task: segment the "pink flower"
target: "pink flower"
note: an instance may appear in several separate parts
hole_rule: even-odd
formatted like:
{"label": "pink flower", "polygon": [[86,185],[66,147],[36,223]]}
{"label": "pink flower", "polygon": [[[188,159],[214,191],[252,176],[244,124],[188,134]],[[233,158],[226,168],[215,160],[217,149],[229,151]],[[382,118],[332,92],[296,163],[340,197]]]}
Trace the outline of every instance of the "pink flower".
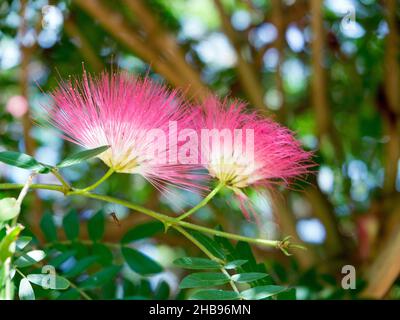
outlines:
{"label": "pink flower", "polygon": [[[45,107],[50,117],[50,122],[64,133],[64,138],[85,148],[90,149],[106,145],[111,147],[99,156],[102,161],[117,172],[142,175],[154,185],[162,188],[167,184],[189,189],[197,187],[198,175],[189,173],[193,167],[169,162],[170,145],[165,140],[181,127],[187,127],[191,122],[191,118],[177,91],[171,91],[147,78],[139,79],[124,73],[110,74],[104,73],[97,78],[89,76],[84,71],[82,82],[76,79],[61,83],[58,89],[52,94],[54,105]],[[176,127],[170,128],[170,123],[177,123]]]}
{"label": "pink flower", "polygon": [[247,198],[242,190],[247,187],[270,187],[274,184],[283,183],[287,185],[295,178],[306,174],[312,165],[310,161],[311,153],[304,151],[290,130],[269,119],[260,116],[255,113],[244,113],[245,105],[238,102],[230,104],[220,101],[215,98],[210,98],[201,106],[202,120],[198,125],[198,130],[204,132],[204,129],[212,130],[217,128],[220,137],[210,134],[210,140],[202,138],[201,153],[203,164],[211,176],[217,179],[233,190],[239,196],[242,206]]}
{"label": "pink flower", "polygon": [[28,103],[25,97],[18,95],[14,96],[12,96],[7,102],[6,106],[6,110],[14,117],[16,118],[20,118],[25,115],[28,111]]}

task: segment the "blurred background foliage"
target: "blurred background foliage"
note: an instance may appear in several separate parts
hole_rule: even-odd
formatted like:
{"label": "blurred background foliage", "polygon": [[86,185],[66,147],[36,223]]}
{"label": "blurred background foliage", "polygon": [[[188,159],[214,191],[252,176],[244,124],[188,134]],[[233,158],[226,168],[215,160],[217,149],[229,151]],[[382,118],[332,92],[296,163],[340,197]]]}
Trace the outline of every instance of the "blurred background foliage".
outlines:
{"label": "blurred background foliage", "polygon": [[[210,227],[221,225],[226,231],[271,239],[281,239],[289,234],[308,251],[295,250],[290,258],[277,251],[253,247],[254,255],[274,277],[275,282],[297,288],[297,299],[354,298],[363,296],[377,298],[400,298],[400,284],[397,280],[400,269],[400,176],[398,172],[400,148],[399,47],[399,2],[394,0],[122,0],[115,1],[97,0],[0,0],[0,149],[26,152],[47,163],[55,164],[77,147],[61,140],[55,130],[34,125],[32,119],[44,117],[39,106],[49,99],[46,92],[55,88],[60,79],[82,74],[82,63],[91,72],[121,68],[138,75],[146,74],[173,87],[182,88],[189,99],[200,100],[213,91],[221,97],[239,98],[249,102],[248,108],[253,108],[293,129],[306,148],[315,151],[316,171],[305,182],[299,183],[290,190],[278,190],[278,197],[251,195],[260,217],[260,223],[246,221],[229,192],[220,195],[190,219]],[[105,218],[104,241],[118,242],[127,231],[147,221],[146,217],[121,207],[80,198],[66,198],[54,192],[39,191],[30,195],[23,208],[23,219],[39,243],[49,243],[39,226],[44,214],[52,216],[56,227],[61,227],[64,216],[74,207],[81,223],[79,239],[89,239],[84,224],[100,209]],[[133,297],[185,298],[176,288],[183,271],[170,266],[172,260],[186,253],[202,255],[179,235],[159,233],[139,242],[135,246],[164,266],[164,272],[152,277],[143,277],[131,273],[124,282],[121,276],[111,276],[100,298]],[[99,192],[132,201],[173,215],[197,203],[201,196],[182,192],[182,197],[172,198],[161,195],[140,177],[119,174],[113,176],[99,188]],[[78,187],[86,185],[102,175],[107,168],[98,161],[64,170],[65,176]],[[357,269],[357,290],[345,290],[341,288],[342,267],[349,264]],[[25,182],[28,172],[0,164],[0,181]],[[7,104],[14,95],[21,95],[29,101],[29,113],[16,118]],[[111,211],[117,213],[121,226],[116,225],[110,216]],[[40,176],[39,182],[56,183],[50,176]],[[78,254],[78,259],[90,256],[86,248]],[[59,228],[58,239],[65,239],[66,235]],[[12,193],[0,192],[1,197]]]}

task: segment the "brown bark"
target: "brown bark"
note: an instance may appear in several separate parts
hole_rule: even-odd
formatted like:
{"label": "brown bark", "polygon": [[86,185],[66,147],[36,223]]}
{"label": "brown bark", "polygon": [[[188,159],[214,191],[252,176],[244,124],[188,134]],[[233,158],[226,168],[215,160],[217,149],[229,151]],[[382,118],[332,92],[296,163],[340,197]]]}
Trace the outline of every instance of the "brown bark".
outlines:
{"label": "brown bark", "polygon": [[163,27],[155,14],[149,10],[143,0],[123,0],[128,7],[134,12],[141,26],[146,31],[146,39],[151,43],[170,64],[175,66],[181,75],[187,79],[187,83],[196,88],[197,94],[201,97],[208,95],[208,90],[201,80],[199,73],[188,64],[185,58],[185,54],[177,43],[175,37],[167,31],[164,26]]}
{"label": "brown bark", "polygon": [[276,90],[280,93],[281,97],[281,104],[280,108],[278,112],[279,119],[283,124],[287,117],[287,112],[285,104],[285,97],[283,81],[282,72],[282,66],[284,61],[285,39],[285,27],[283,13],[283,4],[281,0],[273,0],[272,2],[273,8],[272,12],[275,25],[277,29],[277,38],[275,42],[276,48],[278,51],[278,60],[277,69],[275,73],[276,85]]}
{"label": "brown bark", "polygon": [[121,13],[106,6],[99,0],[74,0],[75,3],[97,21],[111,34],[128,48],[138,55],[142,59],[150,64],[156,71],[162,75],[175,87],[187,89],[187,93],[195,97],[203,98],[207,95],[207,91],[205,85],[200,85],[195,81],[184,76],[180,73],[176,71],[175,67],[160,54],[158,50],[154,50],[142,36],[124,20],[124,17]]}
{"label": "brown bark", "polygon": [[399,34],[396,18],[396,8],[397,10],[396,0],[386,0],[386,17],[389,28],[389,32],[386,40],[385,63],[385,93],[387,100],[388,106],[391,112],[386,114],[387,118],[385,122],[386,135],[387,135],[389,139],[385,149],[385,169],[384,192],[388,194],[395,192],[396,179],[398,166],[397,162],[400,156],[400,131],[399,127],[400,105],[400,95],[399,91],[400,85],[400,73],[398,60]]}
{"label": "brown bark", "polygon": [[214,0],[217,9],[219,13],[222,25],[225,32],[236,52],[237,59],[237,68],[239,80],[244,92],[251,103],[262,112],[265,113],[266,111],[266,106],[264,100],[264,89],[261,80],[253,68],[253,67],[244,57],[242,53],[243,48],[240,42],[238,35],[232,26],[230,22],[229,18],[226,14],[222,2],[219,0]]}
{"label": "brown bark", "polygon": [[312,64],[312,104],[316,114],[317,130],[318,136],[320,137],[328,134],[331,128],[330,123],[331,116],[326,97],[326,79],[324,67],[324,55],[325,39],[323,26],[322,5],[323,4],[321,0],[310,0],[312,37],[311,45],[312,55],[311,53]]}
{"label": "brown bark", "polygon": [[[368,285],[362,295],[367,298],[371,298],[380,299],[384,297],[400,274],[400,224],[397,224],[386,241],[382,245],[376,258],[366,272],[366,278]],[[400,215],[400,207],[398,207],[395,212],[396,215]]]}
{"label": "brown bark", "polygon": [[[21,40],[20,47],[21,55],[20,78],[19,82],[20,88],[20,94],[26,99],[29,107],[29,66],[33,48],[25,47]],[[28,107],[27,112],[23,115],[22,120],[23,132],[23,136],[25,147],[25,152],[30,155],[34,156],[36,148],[36,142],[31,136],[32,123],[31,116],[30,108]],[[22,40],[27,30],[27,23],[25,17],[26,10],[27,6],[27,1],[21,0],[21,4],[20,13],[21,21],[19,33]],[[33,215],[29,218],[34,221],[40,219],[42,212],[42,204],[40,199],[36,191],[34,193],[34,205],[32,211]]]}

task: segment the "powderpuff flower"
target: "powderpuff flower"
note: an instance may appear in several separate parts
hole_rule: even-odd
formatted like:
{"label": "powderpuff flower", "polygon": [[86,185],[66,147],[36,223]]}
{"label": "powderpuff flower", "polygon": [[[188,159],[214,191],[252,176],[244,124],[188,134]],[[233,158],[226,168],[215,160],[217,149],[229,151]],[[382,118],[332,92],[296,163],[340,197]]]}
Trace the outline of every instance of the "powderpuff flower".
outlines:
{"label": "powderpuff flower", "polygon": [[191,116],[177,91],[169,91],[165,86],[156,83],[148,78],[140,79],[123,72],[112,74],[103,73],[98,77],[92,77],[84,72],[82,80],[71,80],[64,82],[51,94],[54,103],[44,107],[49,115],[50,123],[63,132],[63,138],[88,149],[107,145],[111,147],[98,156],[104,163],[116,172],[134,174],[140,174],[158,188],[164,188],[166,184],[188,189],[197,188],[198,175],[191,173],[193,168],[189,166],[171,162],[169,158],[171,151],[177,147],[176,143],[167,143],[168,137],[176,134],[180,127],[188,127],[191,122]]}
{"label": "powderpuff flower", "polygon": [[16,118],[20,118],[24,116],[28,111],[28,103],[25,97],[18,95],[14,96],[12,96],[7,102],[6,106],[6,110],[14,117]]}
{"label": "powderpuff flower", "polygon": [[244,205],[247,199],[243,189],[247,187],[264,187],[269,188],[275,184],[283,183],[287,185],[296,177],[304,175],[309,171],[311,154],[303,150],[299,142],[295,138],[293,132],[270,119],[262,117],[255,113],[244,113],[245,105],[237,102],[230,104],[220,101],[215,98],[209,98],[202,106],[198,112],[202,114],[198,129],[201,133],[202,138],[201,149],[202,164],[208,170],[209,174],[234,191],[238,196],[244,213],[248,215]]}

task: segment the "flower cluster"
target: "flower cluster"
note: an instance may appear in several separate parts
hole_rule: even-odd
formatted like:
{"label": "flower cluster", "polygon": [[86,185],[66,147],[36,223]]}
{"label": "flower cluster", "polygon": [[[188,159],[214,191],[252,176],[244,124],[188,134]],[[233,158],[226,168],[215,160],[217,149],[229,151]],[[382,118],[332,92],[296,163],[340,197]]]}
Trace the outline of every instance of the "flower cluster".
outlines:
{"label": "flower cluster", "polygon": [[[277,182],[289,183],[293,178],[306,174],[309,168],[310,153],[304,151],[292,132],[273,121],[254,113],[246,112],[244,104],[238,102],[230,103],[212,97],[195,107],[184,100],[177,91],[172,91],[148,78],[140,79],[122,72],[113,74],[102,73],[98,78],[88,75],[84,72],[83,79],[63,82],[52,95],[54,103],[46,107],[51,123],[62,131],[64,138],[85,148],[94,148],[107,145],[111,148],[98,156],[104,163],[117,172],[142,175],[157,187],[172,185],[188,189],[200,189],[206,176],[219,180],[223,185],[230,188],[240,197],[244,197],[243,189],[247,187],[268,187]],[[198,169],[206,169],[208,175],[197,174]]]}

